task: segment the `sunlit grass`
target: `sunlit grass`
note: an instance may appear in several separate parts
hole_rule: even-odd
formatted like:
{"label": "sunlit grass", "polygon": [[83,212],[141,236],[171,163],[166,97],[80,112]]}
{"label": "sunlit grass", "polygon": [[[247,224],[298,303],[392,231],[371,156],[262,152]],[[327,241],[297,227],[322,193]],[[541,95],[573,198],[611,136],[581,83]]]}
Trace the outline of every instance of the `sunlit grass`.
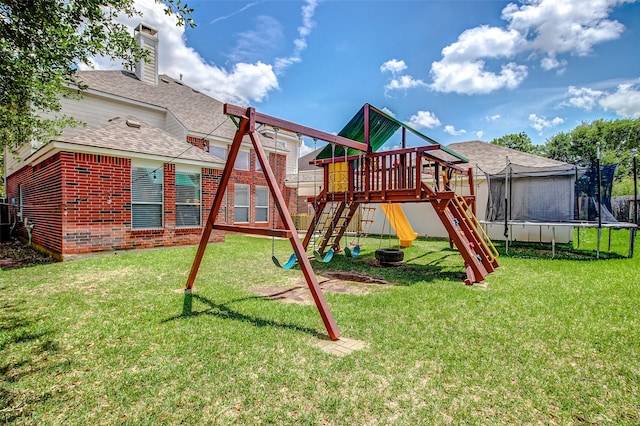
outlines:
{"label": "sunlit grass", "polygon": [[[315,306],[287,304],[258,297],[248,289],[261,286],[291,286],[303,278],[299,268],[285,272],[271,264],[271,240],[229,235],[226,243],[209,246],[196,281],[197,292],[190,297],[182,293],[195,251],[194,247],[135,252],[0,272],[0,423],[43,424],[450,424],[638,424],[640,420],[640,331],[638,284],[638,257],[583,261],[500,256],[501,267],[487,278],[485,285],[463,286],[464,268],[461,257],[443,241],[418,240],[405,251],[405,265],[398,268],[372,267],[375,249],[395,242],[364,239],[362,255],[355,260],[339,256],[330,264],[313,264],[319,275],[335,269],[356,271],[382,277],[392,285],[373,285],[367,295],[325,294],[344,337],[364,341],[366,348],[343,357],[326,354],[312,344],[326,331]],[[276,241],[275,254],[284,259],[292,251],[287,241]]]}

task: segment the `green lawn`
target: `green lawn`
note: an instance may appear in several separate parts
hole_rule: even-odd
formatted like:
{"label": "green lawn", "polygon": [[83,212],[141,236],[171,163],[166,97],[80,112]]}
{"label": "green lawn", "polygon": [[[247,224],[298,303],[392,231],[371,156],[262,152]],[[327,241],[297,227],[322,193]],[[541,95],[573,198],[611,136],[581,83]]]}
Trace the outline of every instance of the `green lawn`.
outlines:
{"label": "green lawn", "polygon": [[[344,337],[365,342],[366,348],[341,357],[325,353],[314,344],[325,331],[316,307],[263,299],[248,289],[259,286],[290,286],[300,282],[301,270],[278,270],[271,262],[271,240],[231,235],[224,244],[212,245],[207,249],[192,298],[175,290],[183,288],[196,249],[192,247],[127,253],[0,272],[0,424],[348,424],[640,424],[640,304],[638,271],[640,256],[594,261],[502,256],[499,269],[486,279],[486,285],[463,286],[464,271],[461,257],[443,241],[418,240],[405,253],[406,266],[398,268],[371,267],[374,250],[390,243],[370,238],[364,241],[362,257],[350,261],[339,255],[332,264],[314,265],[317,271],[352,270],[382,277],[394,285],[369,285],[367,295],[324,293]],[[285,259],[291,250],[287,241],[276,241],[276,255]]]}

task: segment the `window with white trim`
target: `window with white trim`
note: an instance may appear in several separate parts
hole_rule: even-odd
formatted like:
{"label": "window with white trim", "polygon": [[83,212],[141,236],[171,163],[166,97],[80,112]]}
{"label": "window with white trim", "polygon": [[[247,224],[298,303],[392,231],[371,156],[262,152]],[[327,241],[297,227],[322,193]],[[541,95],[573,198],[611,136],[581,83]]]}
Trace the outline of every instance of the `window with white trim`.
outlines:
{"label": "window with white trim", "polygon": [[157,168],[145,167],[132,167],[131,202],[132,221],[131,222],[132,229],[163,228],[163,171],[162,166]]}
{"label": "window with white trim", "polygon": [[256,196],[255,207],[255,222],[269,222],[269,188],[265,186],[256,186],[255,191]]}
{"label": "window with white trim", "polygon": [[255,154],[255,170],[257,171],[261,171],[263,170],[261,165],[257,154]]}
{"label": "window with white trim", "polygon": [[177,170],[175,174],[176,202],[176,227],[201,227],[201,174],[196,172],[185,172]]}
{"label": "window with white trim", "polygon": [[234,223],[249,223],[250,198],[250,186],[243,184],[234,184]]}
{"label": "window with white trim", "polygon": [[249,152],[247,151],[239,151],[236,158],[234,165],[234,169],[243,170],[250,170],[250,159]]}
{"label": "window with white trim", "polygon": [[209,147],[209,153],[222,160],[226,160],[227,154],[227,148],[225,147],[221,147],[210,144]]}

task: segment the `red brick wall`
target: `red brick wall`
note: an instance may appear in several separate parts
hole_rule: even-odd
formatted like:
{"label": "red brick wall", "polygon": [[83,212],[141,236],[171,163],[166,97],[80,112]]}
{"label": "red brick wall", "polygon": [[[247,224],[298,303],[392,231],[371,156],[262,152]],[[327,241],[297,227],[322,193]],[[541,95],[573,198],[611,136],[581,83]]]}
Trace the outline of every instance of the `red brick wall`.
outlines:
{"label": "red brick wall", "polygon": [[[164,164],[164,229],[144,230],[131,230],[131,159],[101,155],[64,152],[57,154],[33,167],[26,166],[8,178],[7,193],[9,199],[18,197],[18,183],[23,184],[24,215],[33,225],[32,242],[62,257],[68,255],[102,251],[177,245],[198,244],[202,228],[176,228],[175,185],[175,164]],[[256,156],[252,149],[250,155],[250,171],[234,170],[227,191],[228,200],[223,205],[215,221],[233,223],[234,183],[250,184],[250,225],[272,228],[275,217],[275,227],[282,228],[282,223],[275,208],[273,197],[270,193],[269,223],[255,223],[255,186],[269,186],[263,172],[256,170]],[[222,170],[203,168],[202,173],[202,223],[206,222],[219,182]],[[286,203],[295,210],[294,194],[284,186],[286,174],[286,156],[270,153],[269,160]],[[214,230],[210,242],[224,241],[224,234]],[[202,139],[188,137],[188,141],[201,148]],[[19,231],[24,238],[28,236],[23,226]]]}
{"label": "red brick wall", "polygon": [[[255,223],[255,201],[256,203],[255,190],[256,186],[263,186],[268,187],[268,183],[263,171],[256,171],[257,159],[254,150],[250,151],[250,170],[242,170],[234,169],[230,179],[228,193],[229,201],[229,223],[233,223],[234,213],[233,209],[234,203],[233,188],[235,184],[246,184],[250,186],[250,202],[249,217],[250,223],[245,225],[260,227],[273,228],[275,218],[275,228],[283,228],[283,224],[274,203],[274,198],[269,191],[269,223]],[[284,182],[286,175],[286,156],[279,154],[269,153],[269,163],[272,169],[284,198],[286,204],[289,204],[288,194]]]}
{"label": "red brick wall", "polygon": [[[164,164],[164,228],[155,230],[131,230],[131,159],[100,155],[62,152],[34,167],[26,166],[9,178],[7,184],[8,198],[18,198],[18,184],[23,183],[24,214],[34,226],[32,234],[34,243],[63,257],[69,255],[116,249],[125,249],[194,244],[199,243],[202,228],[176,228],[175,210],[175,164]],[[218,185],[220,170],[202,169],[203,219],[204,224]],[[224,241],[224,234],[214,230],[210,239],[211,243]],[[27,236],[23,227],[20,234]]]}
{"label": "red brick wall", "polygon": [[[57,154],[34,167],[26,166],[10,176],[7,180],[6,190],[9,201],[13,198],[19,201],[19,185],[22,184],[23,206],[23,220],[27,219],[28,223],[33,225],[32,232],[32,243],[44,247],[56,253],[61,252],[62,248],[63,211],[62,198],[62,170],[61,165],[64,154]],[[28,235],[26,228],[21,223],[17,231],[18,235],[26,239]]]}

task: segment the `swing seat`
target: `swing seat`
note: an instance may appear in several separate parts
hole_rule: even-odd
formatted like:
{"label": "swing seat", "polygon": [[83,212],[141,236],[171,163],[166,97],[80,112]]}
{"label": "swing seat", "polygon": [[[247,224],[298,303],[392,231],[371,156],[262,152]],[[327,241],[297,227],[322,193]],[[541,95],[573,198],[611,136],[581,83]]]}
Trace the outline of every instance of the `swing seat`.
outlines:
{"label": "swing seat", "polygon": [[360,245],[355,245],[353,248],[353,250],[348,247],[346,247],[345,246],[344,251],[347,257],[356,258],[357,258],[360,252]]}
{"label": "swing seat", "polygon": [[278,267],[286,270],[290,269],[294,266],[297,261],[297,257],[295,253],[292,253],[288,260],[284,265],[280,263],[280,261],[276,258],[275,254],[272,258],[273,263]]}
{"label": "swing seat", "polygon": [[335,253],[332,247],[327,252],[324,257],[316,250],[313,251],[315,259],[324,263],[327,263],[331,261]]}

